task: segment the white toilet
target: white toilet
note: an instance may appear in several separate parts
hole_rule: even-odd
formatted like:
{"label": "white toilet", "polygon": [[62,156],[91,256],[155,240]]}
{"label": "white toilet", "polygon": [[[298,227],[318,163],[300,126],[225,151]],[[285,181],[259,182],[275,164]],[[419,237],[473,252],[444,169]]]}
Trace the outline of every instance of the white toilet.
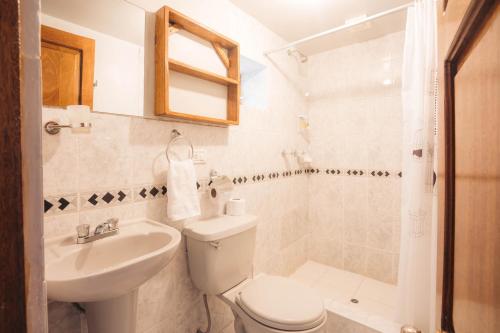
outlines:
{"label": "white toilet", "polygon": [[224,216],[191,223],[184,230],[187,240],[188,259],[192,279],[197,288],[209,295],[217,295],[230,306],[235,316],[235,333],[280,333],[285,332],[308,333],[325,333],[326,313],[322,299],[310,288],[288,278],[262,274],[252,278],[252,266],[255,247],[255,240],[257,220],[255,216],[246,215],[242,216]]}

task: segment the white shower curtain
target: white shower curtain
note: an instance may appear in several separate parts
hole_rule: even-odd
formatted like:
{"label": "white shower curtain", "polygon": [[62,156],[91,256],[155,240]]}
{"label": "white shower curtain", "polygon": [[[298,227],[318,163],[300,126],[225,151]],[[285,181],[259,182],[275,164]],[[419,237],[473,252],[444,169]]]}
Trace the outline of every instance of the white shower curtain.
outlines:
{"label": "white shower curtain", "polygon": [[434,149],[436,137],[435,119],[437,90],[436,5],[435,0],[418,0],[408,10],[406,28],[402,76],[403,130],[402,204],[401,241],[398,282],[399,307],[398,319],[399,323],[413,325],[426,333],[433,331],[431,325],[434,297],[431,290],[434,268],[432,263],[433,195],[433,175]]}

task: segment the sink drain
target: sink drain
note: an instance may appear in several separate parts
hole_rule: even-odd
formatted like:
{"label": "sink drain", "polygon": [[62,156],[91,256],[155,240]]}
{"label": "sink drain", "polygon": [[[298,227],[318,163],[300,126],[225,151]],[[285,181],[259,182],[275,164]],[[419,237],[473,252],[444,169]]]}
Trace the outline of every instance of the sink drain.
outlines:
{"label": "sink drain", "polygon": [[354,298],[353,297],[350,301],[353,303],[357,304],[358,302],[359,304],[359,300]]}

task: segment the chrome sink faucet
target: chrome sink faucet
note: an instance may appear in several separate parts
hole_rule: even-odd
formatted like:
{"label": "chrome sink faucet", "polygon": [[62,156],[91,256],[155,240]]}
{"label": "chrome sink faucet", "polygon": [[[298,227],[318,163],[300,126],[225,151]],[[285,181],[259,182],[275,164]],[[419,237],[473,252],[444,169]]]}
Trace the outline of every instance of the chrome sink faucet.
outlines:
{"label": "chrome sink faucet", "polygon": [[98,225],[97,225],[93,233],[90,233],[90,224],[82,224],[77,226],[77,244],[82,244],[91,242],[96,240],[114,235],[118,233],[119,229],[118,224],[120,219],[116,218],[111,218],[106,221]]}

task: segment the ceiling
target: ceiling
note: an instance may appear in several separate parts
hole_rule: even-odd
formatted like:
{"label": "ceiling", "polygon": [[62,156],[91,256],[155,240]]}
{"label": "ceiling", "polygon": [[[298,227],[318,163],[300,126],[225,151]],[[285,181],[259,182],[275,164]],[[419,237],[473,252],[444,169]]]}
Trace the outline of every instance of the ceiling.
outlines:
{"label": "ceiling", "polygon": [[[309,36],[345,24],[346,20],[365,15],[370,16],[378,13],[410,2],[412,0],[268,0],[264,1],[246,0],[229,0],[234,4],[247,13],[253,16],[263,24],[289,42]],[[340,31],[314,41],[303,44],[298,47],[301,51],[309,55],[325,51],[330,49],[379,37],[394,32],[403,30],[405,22],[405,12],[401,11],[370,22],[348,30]]]}

